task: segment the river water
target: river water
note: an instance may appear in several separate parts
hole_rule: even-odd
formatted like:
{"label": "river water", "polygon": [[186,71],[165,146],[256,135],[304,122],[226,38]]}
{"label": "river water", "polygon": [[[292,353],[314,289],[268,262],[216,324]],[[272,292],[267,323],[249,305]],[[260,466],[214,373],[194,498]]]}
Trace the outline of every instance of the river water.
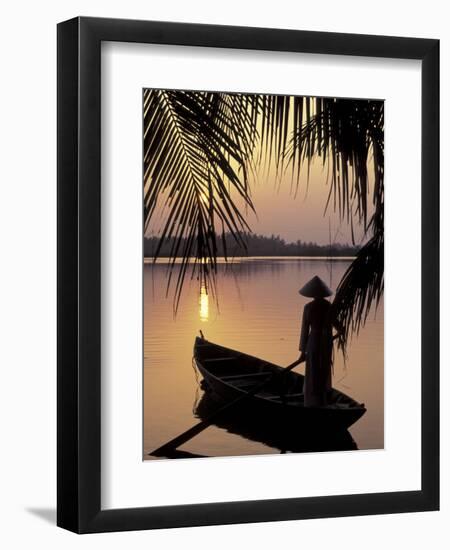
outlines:
{"label": "river water", "polygon": [[[195,409],[204,394],[192,365],[192,351],[195,337],[201,329],[208,340],[267,360],[282,366],[292,363],[298,356],[298,344],[302,309],[308,299],[298,295],[298,289],[314,275],[318,275],[334,289],[351,261],[347,259],[287,258],[268,258],[235,259],[232,266],[221,264],[219,268],[217,301],[198,286],[198,281],[186,279],[181,301],[176,316],[173,310],[173,294],[166,295],[167,277],[167,265],[164,261],[156,264],[146,261],[144,271],[144,459],[151,459],[148,453],[196,423]],[[366,405],[367,412],[349,431],[358,449],[383,449],[384,439],[384,389],[383,302],[376,312],[372,312],[363,329],[350,342],[346,365],[338,352],[335,360],[333,386]],[[233,456],[276,453],[280,450],[256,439],[237,434],[231,430],[213,425],[184,445],[179,450],[204,456]],[[304,373],[304,364],[296,368],[299,372]]]}

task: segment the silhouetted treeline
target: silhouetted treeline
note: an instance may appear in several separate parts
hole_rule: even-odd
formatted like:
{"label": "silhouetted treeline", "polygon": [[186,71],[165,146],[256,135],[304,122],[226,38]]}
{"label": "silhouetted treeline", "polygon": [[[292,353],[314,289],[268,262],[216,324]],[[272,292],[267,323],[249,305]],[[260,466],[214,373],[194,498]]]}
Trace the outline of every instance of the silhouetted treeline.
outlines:
{"label": "silhouetted treeline", "polygon": [[[224,238],[225,242],[226,254],[225,253],[222,237],[217,237],[217,245],[218,249],[217,256],[226,256],[230,257],[237,256],[340,256],[355,256],[360,247],[344,244],[320,245],[316,243],[299,240],[293,243],[288,243],[283,239],[278,236],[273,235],[269,237],[261,235],[251,234],[245,234],[244,237],[247,246],[246,250],[237,244],[235,239],[230,233],[226,233]],[[144,257],[153,257],[158,249],[159,237],[146,237],[144,240]],[[158,255],[160,257],[169,257],[173,244],[173,239],[167,239],[164,243]],[[180,254],[184,247],[183,244],[178,248]]]}

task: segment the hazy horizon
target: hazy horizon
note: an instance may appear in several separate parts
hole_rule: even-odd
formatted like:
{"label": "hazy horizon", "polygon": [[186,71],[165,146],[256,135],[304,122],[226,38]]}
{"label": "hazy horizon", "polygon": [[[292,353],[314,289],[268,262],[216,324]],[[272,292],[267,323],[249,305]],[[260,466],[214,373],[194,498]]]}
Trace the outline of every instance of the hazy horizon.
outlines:
{"label": "hazy horizon", "polygon": [[[257,175],[250,178],[251,195],[256,214],[247,208],[246,218],[253,234],[269,237],[273,235],[278,236],[290,244],[300,240],[324,246],[331,244],[352,244],[351,225],[344,220],[339,219],[339,214],[334,211],[332,197],[326,214],[324,212],[329,191],[327,168],[323,166],[320,159],[311,164],[309,178],[306,167],[301,170],[298,187],[292,180],[291,170],[287,169],[277,182],[274,166],[267,174],[262,166]],[[145,235],[146,237],[157,236],[163,225],[166,210],[165,201],[161,200],[162,206],[156,209]],[[356,245],[364,242],[364,232],[362,227],[356,223],[353,228]],[[368,203],[368,220],[372,214],[372,205]]]}

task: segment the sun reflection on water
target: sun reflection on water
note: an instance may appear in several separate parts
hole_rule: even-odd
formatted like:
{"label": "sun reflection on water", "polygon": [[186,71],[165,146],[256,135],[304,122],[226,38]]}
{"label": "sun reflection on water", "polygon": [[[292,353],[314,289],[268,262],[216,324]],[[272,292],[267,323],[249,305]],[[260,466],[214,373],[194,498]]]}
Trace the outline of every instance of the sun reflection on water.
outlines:
{"label": "sun reflection on water", "polygon": [[199,302],[199,312],[200,320],[203,322],[207,322],[209,317],[209,298],[206,287],[202,286],[200,291]]}

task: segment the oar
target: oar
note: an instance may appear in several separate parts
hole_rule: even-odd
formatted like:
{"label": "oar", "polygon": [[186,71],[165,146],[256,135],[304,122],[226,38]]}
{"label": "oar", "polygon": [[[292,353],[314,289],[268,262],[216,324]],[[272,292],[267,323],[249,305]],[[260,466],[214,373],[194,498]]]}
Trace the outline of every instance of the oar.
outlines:
{"label": "oar", "polygon": [[221,415],[246,399],[254,395],[266,386],[271,381],[275,378],[286,373],[294,368],[305,360],[305,358],[297,360],[285,368],[281,371],[273,373],[266,379],[252,388],[246,393],[230,403],[222,407],[216,411],[207,418],[171,440],[149,454],[155,456],[165,456],[172,451],[197,435],[213,423]]}

